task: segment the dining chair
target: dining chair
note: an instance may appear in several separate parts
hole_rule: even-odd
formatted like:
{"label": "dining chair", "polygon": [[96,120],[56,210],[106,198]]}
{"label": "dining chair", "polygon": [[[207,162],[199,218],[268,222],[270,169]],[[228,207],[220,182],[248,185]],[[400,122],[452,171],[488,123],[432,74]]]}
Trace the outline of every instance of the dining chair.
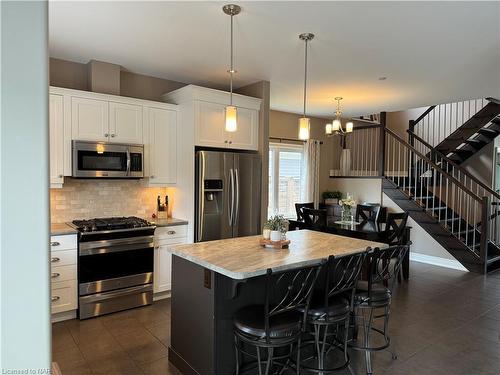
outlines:
{"label": "dining chair", "polygon": [[385,242],[391,245],[401,244],[404,237],[404,232],[406,228],[408,217],[408,212],[402,212],[400,213],[388,213],[384,233]]}
{"label": "dining chair", "polygon": [[[392,359],[397,359],[396,353],[390,350],[390,338],[388,332],[388,328],[392,296],[395,284],[395,280],[400,271],[403,260],[408,252],[411,242],[404,245],[397,245],[382,249],[375,248],[372,253],[368,255],[370,268],[367,281],[358,281],[354,298],[354,310],[355,322],[360,322],[363,330],[363,343],[358,345],[357,338],[349,345],[355,350],[365,351],[366,373],[372,375],[371,357],[371,353],[375,351],[388,350],[392,355]],[[380,335],[382,340],[377,340],[375,346],[371,339],[372,333]],[[374,327],[374,321],[379,318],[383,318],[383,322],[382,326]]]}
{"label": "dining chair", "polygon": [[309,208],[314,209],[314,203],[312,202],[308,202],[310,203],[295,203],[296,214],[297,216],[297,221],[305,222],[304,221],[304,219],[302,211],[303,208]]}
{"label": "dining chair", "polygon": [[327,209],[319,209],[303,208],[302,211],[304,221],[308,229],[319,231],[325,231],[327,224]]}
{"label": "dining chair", "polygon": [[[318,265],[274,273],[271,269],[267,269],[265,297],[263,304],[244,307],[237,311],[233,317],[234,329],[234,341],[236,357],[236,375],[241,374],[251,370],[254,374],[256,364],[260,375],[276,374],[275,367],[281,367],[280,373],[295,362],[296,375],[300,373],[301,340],[305,330],[305,325],[311,298],[319,273],[326,263],[326,258]],[[245,357],[253,359],[251,363],[242,363]]]}
{"label": "dining chair", "polygon": [[364,222],[367,221],[371,221],[375,223],[378,222],[378,218],[380,210],[380,205],[376,204],[357,204],[356,209],[355,220]]}

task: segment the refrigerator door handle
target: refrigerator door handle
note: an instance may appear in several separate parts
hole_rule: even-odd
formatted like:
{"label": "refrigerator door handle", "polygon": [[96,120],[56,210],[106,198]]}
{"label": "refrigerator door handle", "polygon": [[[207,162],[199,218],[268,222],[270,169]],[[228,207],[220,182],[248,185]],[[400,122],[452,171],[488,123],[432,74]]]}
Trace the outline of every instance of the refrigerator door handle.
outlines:
{"label": "refrigerator door handle", "polygon": [[236,226],[238,222],[239,216],[239,202],[240,198],[239,189],[239,174],[238,169],[235,169],[235,176],[236,198],[235,196],[236,206],[234,212],[234,225]]}
{"label": "refrigerator door handle", "polygon": [[228,194],[228,206],[229,226],[233,226],[234,205],[234,193],[235,195],[234,186],[234,173],[233,169],[229,169],[230,179],[230,194]]}
{"label": "refrigerator door handle", "polygon": [[204,152],[200,152],[199,169],[199,198],[198,229],[198,241],[202,241],[203,229],[204,204],[204,188],[205,166],[205,159]]}

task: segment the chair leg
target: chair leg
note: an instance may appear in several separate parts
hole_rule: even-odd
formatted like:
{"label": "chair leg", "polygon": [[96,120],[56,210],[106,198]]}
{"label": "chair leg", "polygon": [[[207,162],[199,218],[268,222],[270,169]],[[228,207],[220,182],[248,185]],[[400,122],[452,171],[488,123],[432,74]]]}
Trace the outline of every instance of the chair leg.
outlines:
{"label": "chair leg", "polygon": [[260,353],[260,349],[257,345],[256,349],[257,353],[257,363],[259,375],[262,375],[262,367]]}
{"label": "chair leg", "polygon": [[300,362],[301,344],[301,337],[298,338],[297,346],[297,350],[296,367],[296,374],[299,375],[300,375]]}
{"label": "chair leg", "polygon": [[[385,308],[384,315],[384,337],[387,343],[388,343],[390,339],[388,333],[388,329],[390,310],[390,306],[386,306]],[[391,353],[391,358],[395,361],[398,357],[396,352],[392,350],[390,346],[386,349]]]}
{"label": "chair leg", "polygon": [[235,349],[236,361],[236,370],[235,375],[239,375],[240,365],[239,360],[240,358],[238,346],[238,338],[235,334],[234,336]]}
{"label": "chair leg", "polygon": [[266,366],[265,375],[269,375],[269,371],[270,371],[272,367],[272,363],[273,357],[274,348],[270,347],[269,349],[268,347],[268,357],[266,362]]}
{"label": "chair leg", "polygon": [[[366,349],[370,347],[370,337],[372,326],[374,309],[368,309],[370,310],[369,317],[368,321],[366,325],[364,323],[365,329],[365,341],[364,345]],[[371,356],[371,351],[369,350],[365,350],[365,355],[366,367],[367,375],[372,375]]]}

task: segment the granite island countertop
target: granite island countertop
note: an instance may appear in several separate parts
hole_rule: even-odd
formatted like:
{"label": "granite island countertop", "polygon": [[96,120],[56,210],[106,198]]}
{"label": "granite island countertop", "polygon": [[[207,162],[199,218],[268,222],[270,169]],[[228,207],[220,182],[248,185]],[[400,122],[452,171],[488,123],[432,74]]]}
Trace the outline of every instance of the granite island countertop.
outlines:
{"label": "granite island countertop", "polygon": [[66,223],[51,223],[50,232],[51,235],[62,235],[77,234],[78,232],[77,230]]}
{"label": "granite island countertop", "polygon": [[331,255],[342,256],[362,252],[368,247],[387,248],[387,244],[380,243],[309,230],[289,231],[286,236],[291,242],[288,249],[277,250],[261,247],[259,243],[260,235],[188,244],[170,246],[168,250],[175,255],[213,271],[234,279],[244,279],[266,274],[267,269],[270,268],[275,272],[317,264]]}

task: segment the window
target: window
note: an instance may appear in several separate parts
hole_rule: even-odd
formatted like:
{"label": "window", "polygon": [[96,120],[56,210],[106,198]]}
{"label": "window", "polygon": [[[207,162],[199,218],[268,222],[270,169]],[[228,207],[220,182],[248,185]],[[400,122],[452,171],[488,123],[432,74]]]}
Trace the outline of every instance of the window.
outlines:
{"label": "window", "polygon": [[269,154],[269,198],[268,217],[277,214],[281,214],[288,218],[293,218],[296,216],[295,211],[295,203],[301,202],[301,177],[303,153],[303,149],[302,145],[280,144],[275,144],[271,143]]}

